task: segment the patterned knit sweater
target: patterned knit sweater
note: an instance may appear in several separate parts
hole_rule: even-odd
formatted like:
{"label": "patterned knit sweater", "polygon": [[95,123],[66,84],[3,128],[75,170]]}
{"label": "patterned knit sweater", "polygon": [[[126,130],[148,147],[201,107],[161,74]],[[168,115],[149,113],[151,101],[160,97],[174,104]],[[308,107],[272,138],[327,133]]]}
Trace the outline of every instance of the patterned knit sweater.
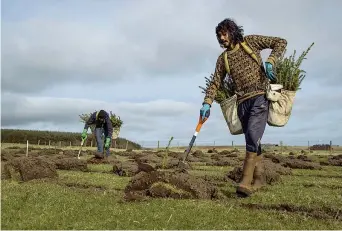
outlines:
{"label": "patterned knit sweater", "polygon": [[[243,48],[242,46],[238,44],[231,50],[227,50],[227,56],[230,69],[230,74],[235,84],[235,92],[238,97],[238,103],[240,103],[247,99],[260,94],[265,94],[265,89],[267,81],[267,78],[264,70],[260,53],[263,49],[273,49],[267,60],[269,62],[274,66],[275,61],[282,55],[287,45],[287,41],[282,38],[257,35],[249,35],[244,37],[244,40],[254,53],[258,60],[258,62],[251,57]],[[217,89],[219,89],[227,73],[226,71],[223,54],[223,53],[218,57],[213,80],[207,89],[206,94],[203,102],[211,105],[217,93]]]}

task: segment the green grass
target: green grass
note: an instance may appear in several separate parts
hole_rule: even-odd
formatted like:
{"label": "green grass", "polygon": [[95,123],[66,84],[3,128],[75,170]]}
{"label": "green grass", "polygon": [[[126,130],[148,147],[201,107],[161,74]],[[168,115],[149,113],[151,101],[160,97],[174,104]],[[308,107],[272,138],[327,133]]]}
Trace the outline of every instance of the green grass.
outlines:
{"label": "green grass", "polygon": [[342,222],[318,220],[308,217],[304,219],[301,215],[290,213],[283,213],[275,211],[259,211],[242,208],[234,201],[208,201],[157,199],[146,202],[132,203],[122,203],[119,197],[101,192],[96,193],[88,191],[64,187],[46,182],[32,182],[28,184],[21,184],[10,182],[4,182],[3,191],[12,192],[2,196],[2,229],[309,229],[337,229]]}
{"label": "green grass", "polygon": [[[235,189],[231,182],[223,182],[222,191],[228,198],[220,200],[190,200],[152,199],[141,202],[123,202],[123,191],[131,177],[120,177],[110,173],[112,166],[108,164],[101,165],[88,165],[91,172],[69,171],[58,171],[60,177],[56,180],[37,180],[24,183],[3,180],[1,187],[2,218],[1,229],[83,229],[167,229],[171,230],[180,229],[287,229],[341,229],[342,221],[330,219],[326,220],[313,217],[308,214],[297,212],[288,212],[265,208],[261,209],[246,208],[243,204],[274,205],[287,204],[287,205],[319,210],[323,208],[330,208],[336,211],[342,207],[342,172],[340,167],[325,167],[321,170],[293,170],[294,176],[284,176],[280,183],[266,188],[249,198],[239,199],[235,197]],[[190,174],[201,176],[206,175],[219,180],[233,167],[226,167],[195,165]]]}

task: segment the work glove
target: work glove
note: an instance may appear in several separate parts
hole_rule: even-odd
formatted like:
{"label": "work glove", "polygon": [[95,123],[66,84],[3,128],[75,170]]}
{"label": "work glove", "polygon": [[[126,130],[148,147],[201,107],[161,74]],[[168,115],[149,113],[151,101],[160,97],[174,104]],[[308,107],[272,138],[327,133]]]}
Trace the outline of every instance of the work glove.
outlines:
{"label": "work glove", "polygon": [[205,118],[209,118],[210,114],[210,105],[206,103],[204,103],[202,108],[200,110],[200,115],[203,122]]}
{"label": "work glove", "polygon": [[273,65],[271,63],[267,62],[265,62],[266,72],[266,74],[267,78],[271,80],[272,81],[276,81],[276,79],[273,72]]}
{"label": "work glove", "polygon": [[87,129],[84,129],[81,135],[82,140],[85,140],[87,137]]}
{"label": "work glove", "polygon": [[111,139],[109,138],[111,137],[107,137],[105,141],[105,144],[104,146],[107,150],[109,148]]}

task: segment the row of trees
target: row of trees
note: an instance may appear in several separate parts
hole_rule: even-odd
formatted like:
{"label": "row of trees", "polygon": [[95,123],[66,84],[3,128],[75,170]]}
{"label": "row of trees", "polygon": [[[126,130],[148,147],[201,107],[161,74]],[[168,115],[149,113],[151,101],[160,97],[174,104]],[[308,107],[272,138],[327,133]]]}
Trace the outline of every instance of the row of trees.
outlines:
{"label": "row of trees", "polygon": [[[80,133],[65,132],[47,131],[25,130],[3,129],[1,131],[1,143],[26,143],[28,139],[30,143],[35,144],[47,144],[56,145],[56,143],[67,143],[70,145],[75,146],[80,144]],[[110,119],[112,123],[113,129],[113,134],[112,139],[114,139],[117,147],[127,147],[133,149],[139,149],[142,147],[136,143],[123,138],[118,138],[123,122],[120,117],[116,115],[110,111]],[[94,132],[95,130],[95,125],[91,125],[90,128],[92,135],[88,137],[86,141],[86,145],[96,145],[96,141]],[[84,123],[88,120],[92,113],[78,115],[80,116],[80,121]]]}
{"label": "row of trees", "polygon": [[[57,145],[62,141],[65,145],[69,145],[71,143],[72,146],[76,146],[80,145],[81,138],[79,133],[68,132],[46,131],[29,130],[9,129],[1,129],[1,143],[17,143],[26,144],[27,140],[32,144],[36,144],[40,143],[42,145],[46,144]],[[119,137],[115,140],[117,147],[121,147],[125,148],[127,144],[128,149],[141,149],[141,145],[123,138]],[[95,136],[88,136],[86,143],[87,146],[90,146],[91,144],[96,145]]]}

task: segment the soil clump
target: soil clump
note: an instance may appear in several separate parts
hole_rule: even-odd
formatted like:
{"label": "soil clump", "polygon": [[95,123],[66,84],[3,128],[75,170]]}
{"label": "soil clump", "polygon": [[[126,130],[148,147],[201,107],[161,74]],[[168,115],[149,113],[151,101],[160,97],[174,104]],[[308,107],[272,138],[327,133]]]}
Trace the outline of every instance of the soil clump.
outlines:
{"label": "soil clump", "polygon": [[34,179],[51,178],[57,178],[58,174],[54,163],[43,158],[27,157],[19,157],[21,158],[16,158],[8,162],[4,166],[4,179],[11,179],[19,181],[25,181],[23,182],[29,181]]}
{"label": "soil clump", "polygon": [[155,171],[155,168],[152,166],[146,163],[134,161],[124,161],[126,162],[117,161],[117,163],[113,165],[113,173],[120,176],[124,176],[131,177],[139,173],[140,172],[148,172]]}
{"label": "soil clump", "polygon": [[273,161],[272,162],[281,164],[282,166],[287,167],[294,169],[309,169],[314,170],[314,169],[318,170],[322,169],[322,166],[318,163],[306,161],[304,161],[301,159],[296,159],[292,157],[287,157],[279,155],[269,154],[265,153],[267,154],[264,154],[264,157],[269,159]]}
{"label": "soil clump", "polygon": [[59,159],[55,159],[54,162],[56,166],[57,169],[64,170],[72,170],[87,171],[89,170],[87,166],[87,161],[85,160],[81,160],[73,158],[63,158]]}
{"label": "soil clump", "polygon": [[134,176],[124,190],[125,194],[125,199],[129,201],[134,200],[143,200],[147,197],[177,198],[178,199],[210,199],[217,198],[218,192],[217,188],[208,182],[201,178],[195,177],[181,171],[170,172],[160,171],[153,171],[149,172],[141,172]]}
{"label": "soil clump", "polygon": [[338,166],[342,166],[342,153],[341,155],[333,156],[329,156],[327,161],[321,161],[320,164],[323,165]]}

